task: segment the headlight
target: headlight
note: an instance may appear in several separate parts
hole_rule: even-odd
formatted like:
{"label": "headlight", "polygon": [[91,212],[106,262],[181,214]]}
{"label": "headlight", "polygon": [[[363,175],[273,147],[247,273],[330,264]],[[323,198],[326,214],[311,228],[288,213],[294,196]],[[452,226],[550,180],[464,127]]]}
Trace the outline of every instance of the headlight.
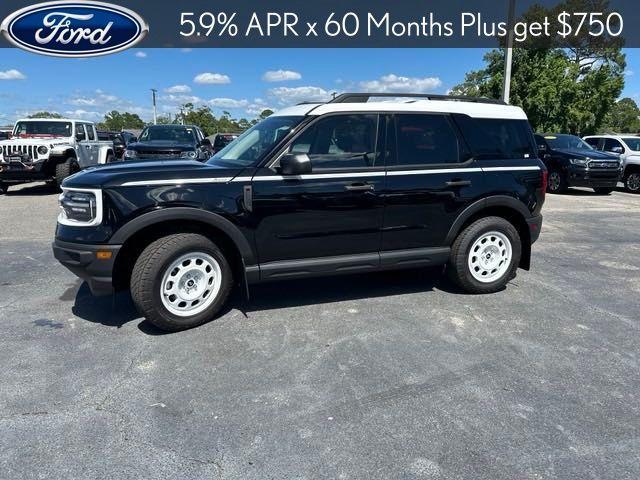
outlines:
{"label": "headlight", "polygon": [[135,150],[131,150],[127,149],[124,152],[124,158],[137,158],[137,153]]}
{"label": "headlight", "polygon": [[72,226],[90,226],[99,225],[102,221],[102,194],[101,190],[85,189],[71,189],[63,187],[63,191],[59,197],[60,213],[58,217],[58,222],[63,225]]}
{"label": "headlight", "polygon": [[48,151],[48,147],[42,145],[37,148],[37,153],[40,155],[46,155]]}
{"label": "headlight", "polygon": [[192,159],[196,158],[197,155],[195,151],[185,151],[181,152],[180,158],[188,158]]}
{"label": "headlight", "polygon": [[569,160],[571,164],[576,165],[583,166],[587,166],[587,164],[589,160],[585,159],[580,159],[574,158]]}

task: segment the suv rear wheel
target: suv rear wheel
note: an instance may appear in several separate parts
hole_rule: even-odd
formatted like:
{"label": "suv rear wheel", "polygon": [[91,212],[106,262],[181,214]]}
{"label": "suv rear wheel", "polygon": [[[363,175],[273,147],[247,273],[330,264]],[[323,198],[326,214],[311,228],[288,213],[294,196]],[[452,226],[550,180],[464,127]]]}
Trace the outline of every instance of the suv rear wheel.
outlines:
{"label": "suv rear wheel", "polygon": [[134,266],[131,278],[131,293],[134,303],[142,315],[153,324],[162,330],[177,331],[198,326],[212,319],[224,304],[231,290],[233,279],[232,271],[223,253],[210,239],[198,234],[172,234],[154,241],[141,253]]}
{"label": "suv rear wheel", "polygon": [[521,253],[521,241],[518,232],[514,226],[504,218],[498,217],[486,217],[476,221],[464,229],[458,236],[453,244],[447,271],[451,279],[468,293],[491,293],[502,289],[510,279],[514,277],[520,261]]}

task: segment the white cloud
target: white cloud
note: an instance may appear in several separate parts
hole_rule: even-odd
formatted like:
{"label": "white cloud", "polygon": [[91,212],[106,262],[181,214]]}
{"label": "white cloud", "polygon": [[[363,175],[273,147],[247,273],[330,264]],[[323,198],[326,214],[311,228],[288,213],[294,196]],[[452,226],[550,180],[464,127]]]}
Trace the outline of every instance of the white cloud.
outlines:
{"label": "white cloud", "polygon": [[231,81],[229,76],[223,74],[206,72],[197,75],[193,81],[199,84],[227,84]]}
{"label": "white cloud", "polygon": [[194,104],[204,102],[200,97],[192,95],[180,94],[170,94],[163,96],[159,97],[159,100],[162,101],[174,104],[179,104],[192,103]]}
{"label": "white cloud", "polygon": [[634,71],[629,69],[630,70],[626,70],[624,73],[625,76],[632,76],[634,75]]}
{"label": "white cloud", "polygon": [[383,76],[376,80],[362,81],[359,85],[365,91],[381,93],[423,93],[432,91],[442,85],[442,81],[436,77],[424,77],[424,78],[400,76],[393,74]]}
{"label": "white cloud", "polygon": [[245,99],[240,99],[240,100],[229,98],[214,98],[208,101],[209,105],[219,108],[230,109],[243,108],[248,106],[249,102]]}
{"label": "white cloud", "polygon": [[164,89],[164,92],[169,93],[175,94],[177,93],[182,94],[191,92],[191,88],[187,85],[175,85]]}
{"label": "white cloud", "polygon": [[286,105],[291,105],[305,101],[318,102],[328,101],[331,97],[332,92],[319,87],[311,86],[305,86],[301,87],[281,87],[273,88],[268,91],[268,95],[276,99],[279,104]]}
{"label": "white cloud", "polygon": [[302,77],[300,73],[293,71],[279,69],[281,70],[269,71],[265,72],[261,79],[267,82],[277,82],[291,80],[300,80]]}
{"label": "white cloud", "polygon": [[75,109],[77,110],[65,111],[64,114],[68,117],[76,118],[84,120],[101,120],[105,114],[95,111],[88,111],[81,109]]}
{"label": "white cloud", "polygon": [[4,71],[0,71],[0,80],[20,80],[27,79],[25,75],[19,71],[15,69],[12,69]]}
{"label": "white cloud", "polygon": [[136,52],[135,53],[135,57],[140,58],[146,58],[147,56],[148,55],[144,52],[142,51],[138,51]]}
{"label": "white cloud", "polygon": [[70,99],[66,102],[71,105],[84,107],[91,106],[119,105],[124,101],[115,95],[107,94],[98,88],[93,95],[89,95],[77,96]]}

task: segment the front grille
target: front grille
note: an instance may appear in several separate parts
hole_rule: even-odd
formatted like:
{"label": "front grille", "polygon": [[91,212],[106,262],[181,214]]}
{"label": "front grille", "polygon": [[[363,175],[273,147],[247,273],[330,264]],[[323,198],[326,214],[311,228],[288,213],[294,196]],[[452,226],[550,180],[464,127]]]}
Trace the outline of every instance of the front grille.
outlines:
{"label": "front grille", "polygon": [[606,161],[595,161],[595,160],[589,162],[589,168],[596,169],[594,168],[601,169],[617,169],[619,165],[619,163],[618,162]]}
{"label": "front grille", "polygon": [[144,150],[138,151],[137,158],[146,159],[157,158],[166,159],[179,158],[182,151],[178,150]]}
{"label": "front grille", "polygon": [[27,155],[31,159],[37,159],[38,157],[37,150],[40,145],[2,145],[2,153],[4,157],[11,155]]}

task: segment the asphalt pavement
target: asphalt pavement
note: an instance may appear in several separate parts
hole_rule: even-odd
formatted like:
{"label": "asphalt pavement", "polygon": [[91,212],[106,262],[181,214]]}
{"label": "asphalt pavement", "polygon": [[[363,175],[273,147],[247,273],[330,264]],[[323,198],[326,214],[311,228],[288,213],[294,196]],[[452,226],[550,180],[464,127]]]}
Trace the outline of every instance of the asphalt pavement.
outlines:
{"label": "asphalt pavement", "polygon": [[249,303],[236,291],[223,315],[209,324],[181,333],[163,334],[138,316],[127,293],[99,299],[54,259],[50,248],[57,214],[56,195],[41,184],[28,184],[0,198],[0,479],[184,478],[225,479],[640,479],[640,339],[640,196],[617,191],[608,197],[577,189],[566,195],[547,196],[541,239],[533,246],[532,271],[519,273],[503,292],[479,296],[463,294],[432,269],[276,283],[253,287]]}

